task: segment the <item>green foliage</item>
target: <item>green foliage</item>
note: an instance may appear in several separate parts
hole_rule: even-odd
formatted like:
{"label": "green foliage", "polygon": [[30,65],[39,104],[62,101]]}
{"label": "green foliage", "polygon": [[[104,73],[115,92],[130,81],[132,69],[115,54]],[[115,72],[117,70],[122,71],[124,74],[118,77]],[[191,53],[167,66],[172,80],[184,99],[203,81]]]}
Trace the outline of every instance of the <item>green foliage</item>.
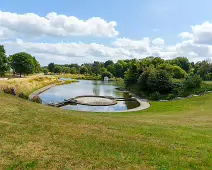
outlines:
{"label": "green foliage", "polygon": [[43,71],[44,74],[48,74],[48,69],[46,68],[44,68]]}
{"label": "green foliage", "polygon": [[84,66],[83,65],[80,69],[80,74],[84,74],[88,73],[88,69]]}
{"label": "green foliage", "polygon": [[106,71],[104,71],[101,75],[102,79],[104,79],[104,77],[112,78],[113,76],[110,72]]}
{"label": "green foliage", "polygon": [[104,64],[105,69],[106,68],[111,65],[114,65],[114,62],[111,60],[106,61]]}
{"label": "green foliage", "polygon": [[36,59],[35,57],[32,57],[34,69],[33,70],[34,73],[39,73],[41,70],[40,64]]}
{"label": "green foliage", "polygon": [[0,45],[0,76],[4,76],[6,71],[8,70],[8,67],[9,69],[7,62],[8,64],[8,60],[6,56],[6,52],[4,48],[4,46]]}
{"label": "green foliage", "polygon": [[11,65],[12,67],[15,72],[20,74],[20,78],[22,74],[32,74],[34,71],[34,64],[33,60],[34,60],[32,56],[30,54],[23,52],[19,52],[21,53],[17,53],[11,56],[10,55],[10,59]]}
{"label": "green foliage", "polygon": [[63,67],[63,72],[67,74],[71,73],[70,72],[70,68],[68,67]]}
{"label": "green foliage", "polygon": [[51,72],[54,72],[55,66],[55,64],[54,63],[50,63],[48,66],[48,70]]}
{"label": "green foliage", "polygon": [[190,69],[190,64],[188,59],[184,57],[178,57],[174,59],[169,61],[172,65],[176,65],[180,67],[188,73]]}
{"label": "green foliage", "polygon": [[58,73],[58,74],[62,73],[62,67],[57,65],[54,67],[54,73]]}
{"label": "green foliage", "polygon": [[184,88],[189,89],[196,88],[200,88],[202,81],[202,80],[199,75],[189,75],[183,83],[184,87]]}
{"label": "green foliage", "polygon": [[178,66],[173,66],[172,69],[172,77],[178,79],[182,79],[186,77],[186,71],[181,68]]}
{"label": "green foliage", "polygon": [[166,94],[170,92],[171,92],[172,88],[172,81],[169,74],[164,70],[152,70],[149,75],[148,79],[147,80],[148,91],[152,93],[157,91],[162,94]]}
{"label": "green foliage", "polygon": [[140,88],[141,91],[146,92],[150,89],[149,88],[147,82],[148,79],[150,74],[150,70],[147,70],[143,72],[140,76],[138,80],[138,84]]}
{"label": "green foliage", "polygon": [[155,92],[154,92],[149,95],[149,99],[152,100],[159,100],[161,98],[161,94],[157,91]]}
{"label": "green foliage", "polygon": [[75,67],[71,67],[73,68],[70,68],[70,73],[72,74],[76,74],[77,72],[77,71]]}
{"label": "green foliage", "polygon": [[138,73],[140,73],[140,69],[138,64],[136,64],[132,63],[131,68],[126,71],[125,74],[124,79],[126,86],[128,86],[132,84],[136,84],[140,74]]}

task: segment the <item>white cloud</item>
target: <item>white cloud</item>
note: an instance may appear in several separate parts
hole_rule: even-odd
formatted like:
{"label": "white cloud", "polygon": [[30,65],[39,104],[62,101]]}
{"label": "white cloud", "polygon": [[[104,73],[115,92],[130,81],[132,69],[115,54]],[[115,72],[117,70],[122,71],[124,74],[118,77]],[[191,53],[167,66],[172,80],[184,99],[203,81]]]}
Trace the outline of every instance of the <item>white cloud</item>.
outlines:
{"label": "white cloud", "polygon": [[183,32],[178,35],[182,38],[183,38],[192,40],[194,44],[199,44],[212,45],[212,23],[211,23],[208,21],[205,22],[201,23],[203,24],[191,26],[191,32]]}
{"label": "white cloud", "polygon": [[144,38],[140,40],[133,40],[126,38],[120,38],[116,39],[113,43],[113,45],[117,47],[126,49],[131,51],[144,52],[148,52],[149,50],[150,43],[150,39],[147,37]]}
{"label": "white cloud", "polygon": [[205,22],[200,25],[198,25],[192,26],[192,31],[194,43],[201,44],[211,44],[212,46],[212,23],[211,23],[207,21],[208,22]]}
{"label": "white cloud", "polygon": [[192,39],[193,37],[193,35],[191,33],[187,32],[183,32],[179,34],[180,37],[184,39]]}
{"label": "white cloud", "polygon": [[24,51],[36,56],[43,65],[50,62],[61,63],[90,63],[95,60],[99,61],[103,61],[111,59],[115,61],[122,59],[143,58],[149,56],[161,57],[165,59],[169,59],[180,56],[185,56],[191,61],[196,61],[203,60],[207,58],[212,58],[212,24],[209,22],[205,22],[199,25],[191,26],[191,32],[183,32],[178,35],[184,40],[176,44],[170,45],[165,44],[165,41],[161,38],[151,39],[147,37],[138,40],[134,40],[127,38],[118,38],[109,45],[107,46],[102,44],[77,42],[67,43],[46,43],[38,42],[34,43],[26,40],[18,39],[15,41],[8,39],[22,35],[27,37],[42,36],[58,37],[90,35],[111,37],[119,34],[115,29],[116,23],[112,21],[108,23],[100,18],[92,18],[85,21],[79,19],[75,17],[70,17],[63,15],[59,15],[55,13],[50,13],[45,17],[41,17],[35,14],[15,14],[3,12],[0,11],[0,44],[4,45],[9,55],[17,52]]}
{"label": "white cloud", "polygon": [[157,39],[153,39],[152,42],[154,45],[160,45],[158,46],[163,45],[164,45],[165,41],[161,38],[155,38]]}
{"label": "white cloud", "polygon": [[87,20],[81,20],[73,16],[61,15],[53,12],[48,14],[44,17],[38,15],[33,13],[19,14],[7,12],[0,11],[0,39],[3,37],[18,36],[34,37],[41,36],[59,37],[76,36],[96,36],[113,37],[118,35],[119,33],[115,28],[118,24],[114,21],[107,22],[99,17],[94,17]]}

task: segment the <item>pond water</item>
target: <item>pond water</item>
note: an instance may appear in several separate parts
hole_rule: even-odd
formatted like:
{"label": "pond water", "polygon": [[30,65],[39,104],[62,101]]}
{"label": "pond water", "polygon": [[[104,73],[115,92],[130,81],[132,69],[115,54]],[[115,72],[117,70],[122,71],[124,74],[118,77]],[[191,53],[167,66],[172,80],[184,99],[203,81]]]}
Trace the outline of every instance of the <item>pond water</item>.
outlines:
{"label": "pond water", "polygon": [[[46,103],[58,102],[62,102],[65,99],[73,98],[77,96],[87,95],[106,96],[120,97],[129,98],[129,93],[122,92],[118,90],[116,90],[117,87],[121,87],[116,84],[116,82],[110,82],[87,80],[79,80],[79,82],[75,83],[57,86],[54,87],[44,92],[39,95],[42,100]],[[88,111],[97,112],[107,112],[118,111],[122,111],[135,108],[139,106],[140,104],[136,101],[117,101],[119,102],[115,105],[109,106],[98,106],[76,105],[67,105],[62,107],[62,108],[70,110]]]}

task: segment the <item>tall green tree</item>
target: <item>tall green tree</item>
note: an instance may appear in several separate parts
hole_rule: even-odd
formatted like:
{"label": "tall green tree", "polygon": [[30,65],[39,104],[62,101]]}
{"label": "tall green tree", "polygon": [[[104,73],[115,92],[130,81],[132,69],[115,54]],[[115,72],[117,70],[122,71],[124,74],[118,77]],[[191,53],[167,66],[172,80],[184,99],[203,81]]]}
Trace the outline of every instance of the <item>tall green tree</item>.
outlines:
{"label": "tall green tree", "polygon": [[14,71],[15,72],[20,74],[20,78],[22,75],[23,74],[32,74],[34,70],[34,67],[33,58],[30,54],[23,52],[19,52],[21,53],[17,53],[11,56],[10,57],[11,66]]}
{"label": "tall green tree", "polygon": [[51,72],[54,72],[55,64],[54,63],[50,63],[48,66],[48,70]]}
{"label": "tall green tree", "polygon": [[55,65],[54,69],[54,73],[60,73],[58,74],[62,73],[62,67],[57,65]]}
{"label": "tall green tree", "polygon": [[8,65],[8,60],[6,56],[6,52],[3,45],[0,45],[0,76],[3,76],[8,69],[9,68]]}
{"label": "tall green tree", "polygon": [[32,58],[34,67],[34,73],[39,73],[41,71],[41,67],[39,62],[37,61],[35,57]]}
{"label": "tall green tree", "polygon": [[174,64],[177,65],[183,69],[188,73],[190,69],[190,63],[188,59],[184,57],[178,57],[172,60],[170,60],[170,63],[174,65]]}

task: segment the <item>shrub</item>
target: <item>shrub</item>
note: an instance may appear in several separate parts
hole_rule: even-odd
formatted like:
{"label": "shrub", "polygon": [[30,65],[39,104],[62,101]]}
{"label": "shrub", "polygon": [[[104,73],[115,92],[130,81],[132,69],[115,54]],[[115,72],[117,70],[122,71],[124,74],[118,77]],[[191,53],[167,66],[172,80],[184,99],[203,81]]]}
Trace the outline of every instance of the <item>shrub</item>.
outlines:
{"label": "shrub", "polygon": [[171,94],[173,93],[169,94],[168,94],[166,98],[166,100],[170,100],[175,98],[176,97],[175,94]]}
{"label": "shrub", "polygon": [[173,86],[171,78],[168,73],[164,70],[152,70],[149,75],[148,78],[147,83],[147,87],[149,92],[152,93],[157,91],[162,94],[166,94],[172,91]]}
{"label": "shrub", "polygon": [[34,96],[31,100],[32,102],[41,103],[42,103],[42,101],[40,97],[38,96]]}
{"label": "shrub", "polygon": [[5,87],[4,89],[3,87],[3,92],[8,94],[12,94],[12,87]]}
{"label": "shrub", "polygon": [[149,95],[150,100],[157,100],[161,99],[161,94],[157,91],[152,93]]}
{"label": "shrub", "polygon": [[18,94],[18,98],[19,96],[20,98],[28,100],[29,99],[28,95],[25,94],[21,92],[21,93]]}
{"label": "shrub", "polygon": [[150,72],[151,71],[144,71],[140,76],[138,80],[138,83],[140,87],[140,90],[146,92],[144,91],[148,91],[148,87],[147,82]]}
{"label": "shrub", "polygon": [[202,80],[199,75],[189,75],[183,83],[185,89],[186,88],[187,89],[200,88],[202,81]]}

